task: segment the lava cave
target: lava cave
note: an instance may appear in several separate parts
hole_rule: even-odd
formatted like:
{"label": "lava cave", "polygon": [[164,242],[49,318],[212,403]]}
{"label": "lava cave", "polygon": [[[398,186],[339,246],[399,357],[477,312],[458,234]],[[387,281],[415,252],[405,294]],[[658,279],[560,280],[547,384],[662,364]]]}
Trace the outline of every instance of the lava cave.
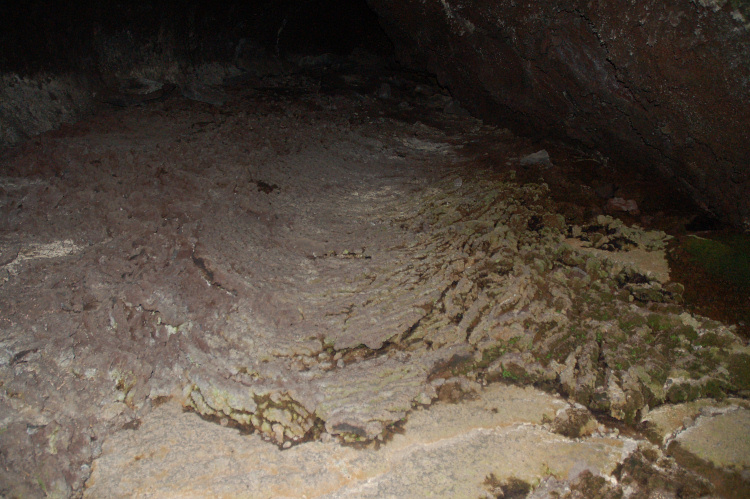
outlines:
{"label": "lava cave", "polygon": [[750,490],[750,4],[747,0],[528,1],[504,0],[376,0],[78,1],[34,0],[0,4],[0,497],[748,497]]}

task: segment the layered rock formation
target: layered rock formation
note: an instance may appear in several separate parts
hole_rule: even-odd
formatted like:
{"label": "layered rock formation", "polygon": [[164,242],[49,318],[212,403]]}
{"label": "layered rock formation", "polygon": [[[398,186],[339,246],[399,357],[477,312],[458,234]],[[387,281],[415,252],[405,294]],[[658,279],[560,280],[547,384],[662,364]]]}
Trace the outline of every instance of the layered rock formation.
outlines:
{"label": "layered rock formation", "polygon": [[404,64],[434,73],[471,112],[493,122],[513,123],[524,134],[568,139],[603,152],[627,169],[659,175],[679,184],[703,206],[731,223],[750,229],[750,108],[747,101],[750,90],[750,4],[745,0],[693,0],[599,1],[567,0],[523,2],[512,0],[367,0],[378,13]]}

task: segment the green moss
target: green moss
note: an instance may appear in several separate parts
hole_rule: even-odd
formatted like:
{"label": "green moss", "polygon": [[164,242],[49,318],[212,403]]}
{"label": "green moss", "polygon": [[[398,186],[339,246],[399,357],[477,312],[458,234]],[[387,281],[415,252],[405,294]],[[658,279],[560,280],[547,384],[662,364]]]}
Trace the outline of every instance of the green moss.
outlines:
{"label": "green moss", "polygon": [[482,352],[482,357],[481,361],[477,363],[476,368],[486,368],[493,362],[500,357],[506,352],[506,348],[502,345],[496,345]]}
{"label": "green moss", "polygon": [[730,374],[730,382],[739,390],[750,390],[750,355],[742,353],[730,356],[727,363],[727,368]]}
{"label": "green moss", "polygon": [[564,362],[567,357],[575,348],[576,341],[572,335],[568,333],[553,342],[549,347],[547,355],[548,356],[558,362]]}
{"label": "green moss", "polygon": [[602,266],[602,261],[594,257],[589,257],[586,261],[585,268],[587,272],[592,275],[597,275],[600,270],[601,270]]}
{"label": "green moss", "polygon": [[36,481],[38,485],[43,492],[45,496],[45,497],[49,497],[49,493],[44,482],[41,478],[37,476]]}
{"label": "green moss", "polygon": [[712,331],[708,331],[697,339],[696,342],[699,346],[710,347],[724,348],[728,346],[732,343],[733,338],[722,335]]}
{"label": "green moss", "polygon": [[687,238],[685,248],[695,262],[702,266],[712,274],[719,278],[730,282],[743,289],[750,290],[750,236],[742,235],[724,236],[721,241],[695,237]]}
{"label": "green moss", "polygon": [[670,387],[667,393],[667,400],[672,403],[679,403],[684,402],[688,400],[688,391],[686,387],[687,385],[680,384],[678,385],[675,384]]}
{"label": "green moss", "polygon": [[453,375],[464,375],[482,369],[486,369],[489,365],[507,352],[507,347],[502,344],[498,344],[486,349],[482,351],[482,358],[478,361],[471,361],[470,359],[466,362],[465,362],[450,369]]}
{"label": "green moss", "polygon": [[680,336],[674,333],[669,335],[663,339],[662,343],[669,348],[676,348],[680,343]]}
{"label": "green moss", "polygon": [[692,370],[704,373],[708,372],[718,366],[719,362],[716,357],[718,349],[704,349],[699,351],[695,352],[695,359],[692,364]]}
{"label": "green moss", "polygon": [[623,421],[629,425],[633,425],[637,422],[638,418],[638,412],[642,404],[636,404],[630,403],[623,409],[624,413]]}
{"label": "green moss", "polygon": [[669,389],[666,397],[669,402],[676,403],[687,402],[692,401],[700,397],[701,391],[699,384],[689,383],[674,383]]}
{"label": "green moss", "polygon": [[718,400],[722,400],[726,398],[725,387],[725,383],[719,380],[714,378],[709,378],[704,384],[702,390],[702,397],[709,397]]}
{"label": "green moss", "polygon": [[583,341],[586,337],[586,333],[576,325],[571,325],[569,329],[570,335],[579,341]]}
{"label": "green moss", "polygon": [[638,346],[635,346],[631,347],[629,352],[631,360],[635,362],[639,360],[645,352],[645,351],[642,347]]}
{"label": "green moss", "polygon": [[662,387],[668,376],[667,370],[657,365],[653,365],[648,368],[647,373],[653,382],[658,384]]}
{"label": "green moss", "polygon": [[669,316],[658,314],[649,314],[646,320],[646,322],[650,329],[656,333],[670,330],[676,326],[676,320]]}
{"label": "green moss", "polygon": [[634,286],[629,289],[631,293],[635,299],[641,302],[651,302],[662,303],[665,301],[665,297],[664,293],[661,289],[657,289],[652,287],[644,286]]}
{"label": "green moss", "polygon": [[608,321],[614,318],[614,312],[608,308],[602,307],[591,312],[591,317],[596,320],[604,322]]}
{"label": "green moss", "polygon": [[619,320],[619,325],[622,330],[626,332],[629,332],[637,328],[646,324],[646,319],[642,316],[638,314],[630,314]]}
{"label": "green moss", "polygon": [[698,338],[698,334],[693,327],[688,325],[684,325],[676,329],[675,334],[682,336],[688,340],[692,342]]}

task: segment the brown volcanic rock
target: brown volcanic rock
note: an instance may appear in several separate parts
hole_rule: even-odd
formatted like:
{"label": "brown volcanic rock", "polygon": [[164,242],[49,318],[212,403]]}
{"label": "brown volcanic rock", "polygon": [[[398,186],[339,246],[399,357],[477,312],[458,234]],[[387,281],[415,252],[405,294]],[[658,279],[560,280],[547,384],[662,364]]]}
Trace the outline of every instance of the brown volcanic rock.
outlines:
{"label": "brown volcanic rock", "polygon": [[383,25],[395,43],[402,62],[434,73],[470,111],[486,120],[515,123],[516,129],[526,134],[572,139],[617,159],[625,167],[662,175],[681,185],[702,205],[736,225],[750,228],[750,105],[746,102],[750,91],[750,6],[746,0],[657,0],[622,2],[615,0],[592,2],[577,0],[519,2],[512,0],[367,0],[382,18]]}

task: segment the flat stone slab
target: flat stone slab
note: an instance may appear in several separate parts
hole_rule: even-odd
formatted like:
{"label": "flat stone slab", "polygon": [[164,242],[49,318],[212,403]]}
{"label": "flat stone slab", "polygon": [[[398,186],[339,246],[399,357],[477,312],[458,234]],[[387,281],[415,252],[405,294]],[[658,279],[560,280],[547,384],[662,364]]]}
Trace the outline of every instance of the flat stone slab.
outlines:
{"label": "flat stone slab", "polygon": [[360,449],[326,440],[304,443],[283,451],[255,435],[243,435],[237,430],[206,421],[172,403],[165,404],[148,415],[137,430],[122,430],[104,442],[102,456],[95,461],[84,497],[301,497],[478,497],[486,492],[484,482],[491,473],[500,481],[512,477],[532,483],[551,475],[564,479],[588,469],[595,474],[608,474],[637,447],[630,438],[599,436],[583,439],[569,439],[554,433],[543,423],[570,405],[558,397],[549,395],[532,388],[498,385],[477,390],[476,398],[457,404],[443,403],[411,414],[403,432],[376,450],[372,446]]}
{"label": "flat stone slab", "polygon": [[602,258],[607,258],[619,266],[630,265],[640,271],[652,276],[661,283],[669,282],[669,266],[666,258],[666,254],[665,250],[647,250],[640,248],[635,248],[628,251],[615,252],[592,248],[581,241],[573,238],[569,238],[564,241],[579,250]]}
{"label": "flat stone slab", "polygon": [[718,468],[741,471],[750,469],[750,410],[737,408],[730,408],[717,415],[700,416],[696,419],[695,424],[677,435],[676,440],[685,450],[698,457],[711,463]]}
{"label": "flat stone slab", "polygon": [[721,413],[729,408],[748,407],[748,403],[741,399],[731,398],[721,402],[711,399],[701,399],[681,404],[666,404],[651,411],[641,420],[648,425],[649,431],[664,444],[694,424],[696,419],[702,414]]}

